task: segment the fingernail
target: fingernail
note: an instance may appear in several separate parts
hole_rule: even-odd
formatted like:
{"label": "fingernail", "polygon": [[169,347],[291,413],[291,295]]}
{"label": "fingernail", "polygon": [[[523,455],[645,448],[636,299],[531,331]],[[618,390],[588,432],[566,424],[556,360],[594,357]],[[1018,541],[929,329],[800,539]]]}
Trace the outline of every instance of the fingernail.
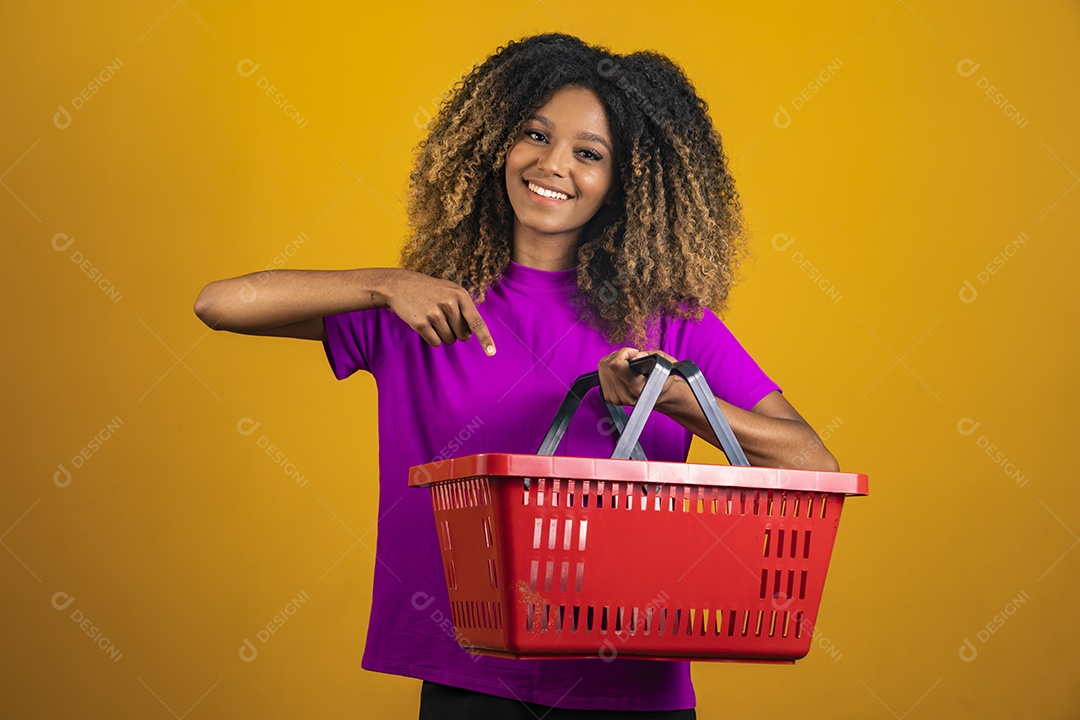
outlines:
{"label": "fingernail", "polygon": [[488,356],[492,356],[495,354],[496,350],[494,345],[490,345],[486,346],[485,350]]}

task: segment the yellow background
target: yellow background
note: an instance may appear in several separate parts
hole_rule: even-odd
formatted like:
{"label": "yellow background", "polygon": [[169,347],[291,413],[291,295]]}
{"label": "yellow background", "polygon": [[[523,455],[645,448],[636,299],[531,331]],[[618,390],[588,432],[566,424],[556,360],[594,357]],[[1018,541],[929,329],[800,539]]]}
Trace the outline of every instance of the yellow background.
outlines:
{"label": "yellow background", "polygon": [[[753,235],[753,253],[725,320],[848,469],[869,474],[872,495],[847,503],[810,656],[791,667],[695,663],[700,718],[1076,718],[1080,713],[1077,592],[1080,575],[1080,488],[1075,451],[1079,144],[1080,8],[1073,2],[930,3],[925,0],[813,3],[498,2],[320,8],[312,3],[6,3],[0,8],[3,120],[0,155],[5,333],[0,575],[3,633],[0,702],[5,717],[413,718],[420,681],[361,671],[375,549],[376,483],[375,386],[366,373],[339,384],[315,342],[212,333],[192,314],[191,303],[206,282],[268,267],[337,268],[392,265],[403,233],[402,193],[423,122],[456,78],[509,39],[551,29],[571,32],[620,52],[652,48],[678,59],[706,99],[727,146]],[[264,643],[257,634],[297,597],[305,600]],[[299,127],[258,85],[275,85],[304,121]],[[272,443],[306,480],[301,486],[259,445]],[[979,275],[1023,233],[1026,238],[983,283]],[[117,428],[82,462],[74,460],[110,422]],[[114,647],[111,656],[76,621],[85,617]],[[990,84],[1022,118],[1019,124],[985,90]],[[718,454],[698,443],[691,459],[711,462]],[[251,663],[239,657],[246,640],[259,651]],[[236,429],[245,417],[260,426],[248,436]],[[244,59],[260,65],[249,77],[237,71]],[[106,278],[112,297],[88,273]]]}

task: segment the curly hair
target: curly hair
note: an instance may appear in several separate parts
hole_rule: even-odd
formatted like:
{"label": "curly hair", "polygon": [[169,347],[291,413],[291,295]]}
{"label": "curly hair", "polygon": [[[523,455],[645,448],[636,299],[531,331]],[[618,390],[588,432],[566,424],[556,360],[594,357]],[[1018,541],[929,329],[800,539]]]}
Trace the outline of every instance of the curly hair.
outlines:
{"label": "curly hair", "polygon": [[648,50],[620,56],[566,34],[548,33],[507,43],[458,81],[428,126],[426,138],[417,145],[407,198],[410,234],[401,252],[401,267],[459,283],[482,303],[489,287],[499,280],[511,257],[513,214],[504,179],[506,156],[529,115],[566,85],[592,90],[604,107],[615,146],[617,201],[600,209],[584,228],[577,247],[577,308],[612,342],[642,346],[648,325],[663,315],[700,319],[703,306],[722,313],[746,244],[741,206],[719,136],[708,114],[708,107],[680,67],[667,56]]}

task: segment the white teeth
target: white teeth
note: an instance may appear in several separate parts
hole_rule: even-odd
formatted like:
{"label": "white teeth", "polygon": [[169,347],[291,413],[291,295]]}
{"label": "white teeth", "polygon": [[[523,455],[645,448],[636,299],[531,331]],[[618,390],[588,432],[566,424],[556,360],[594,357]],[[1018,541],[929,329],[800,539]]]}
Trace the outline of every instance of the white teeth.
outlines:
{"label": "white teeth", "polygon": [[551,191],[529,182],[528,186],[531,191],[544,197],[555,198],[564,200],[569,199],[569,196],[563,193]]}

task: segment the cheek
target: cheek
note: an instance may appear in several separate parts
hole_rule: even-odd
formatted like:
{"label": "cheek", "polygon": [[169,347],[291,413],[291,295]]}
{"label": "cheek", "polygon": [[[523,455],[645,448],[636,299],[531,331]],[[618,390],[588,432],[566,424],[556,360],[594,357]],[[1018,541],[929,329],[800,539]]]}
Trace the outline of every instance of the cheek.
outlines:
{"label": "cheek", "polygon": [[586,189],[595,203],[601,204],[608,192],[612,190],[613,179],[610,173],[601,171],[592,173],[582,180],[583,189]]}
{"label": "cheek", "polygon": [[524,168],[527,163],[527,150],[519,145],[515,145],[507,153],[505,165],[508,174],[520,172]]}

